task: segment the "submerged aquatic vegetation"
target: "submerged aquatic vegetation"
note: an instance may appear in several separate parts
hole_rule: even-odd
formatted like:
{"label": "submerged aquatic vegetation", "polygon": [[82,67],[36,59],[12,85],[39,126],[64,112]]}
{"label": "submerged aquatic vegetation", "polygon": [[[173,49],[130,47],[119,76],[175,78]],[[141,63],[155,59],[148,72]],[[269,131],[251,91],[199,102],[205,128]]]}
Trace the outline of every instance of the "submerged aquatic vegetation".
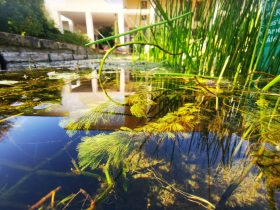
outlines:
{"label": "submerged aquatic vegetation", "polygon": [[101,134],[96,136],[84,138],[78,147],[78,152],[79,164],[82,170],[89,168],[93,170],[99,167],[99,166],[107,164],[110,169],[112,168],[121,170],[125,163],[128,158],[136,147],[137,140],[133,136],[133,135],[126,132],[118,131],[120,132],[116,132],[109,134]]}
{"label": "submerged aquatic vegetation", "polygon": [[[218,79],[198,78],[198,83],[194,77],[174,75],[170,78],[163,79],[149,74],[149,78],[142,72],[138,79],[136,89],[133,85],[128,86],[131,91],[126,97],[127,106],[119,106],[110,102],[78,112],[71,113],[71,117],[67,118],[63,127],[74,132],[79,129],[91,131],[100,123],[103,123],[102,129],[107,123],[111,125],[114,120],[118,121],[124,110],[131,114],[130,106],[136,105],[138,109],[143,109],[143,113],[145,124],[140,124],[136,127],[123,128],[101,134],[84,138],[78,146],[78,156],[77,163],[73,160],[68,172],[59,173],[38,169],[33,174],[37,176],[49,175],[63,177],[69,177],[86,176],[90,178],[89,183],[99,183],[93,190],[82,186],[82,190],[64,193],[63,186],[61,191],[56,193],[57,202],[53,204],[47,200],[41,207],[67,208],[86,207],[94,208],[106,206],[108,200],[121,207],[137,202],[131,198],[131,194],[136,193],[141,201],[139,205],[144,208],[187,208],[196,208],[195,203],[206,208],[214,209],[221,196],[236,178],[242,174],[243,166],[235,168],[235,162],[240,158],[252,158],[252,163],[262,175],[257,176],[257,184],[260,191],[256,192],[252,181],[256,179],[256,174],[251,171],[237,187],[236,191],[227,199],[226,205],[233,208],[242,206],[246,206],[246,201],[251,206],[257,206],[256,199],[264,200],[263,184],[260,180],[264,180],[264,184],[277,186],[278,181],[277,177],[278,159],[274,159],[278,142],[279,101],[272,95],[265,95],[261,99],[259,91],[252,95],[242,91],[241,97],[238,89],[233,92],[232,87],[222,82],[218,85],[221,91],[215,92]],[[264,152],[265,156],[254,153],[263,142],[264,137],[271,140],[265,140],[266,148],[270,148],[274,153]],[[161,105],[165,109],[160,116],[148,111],[158,110]],[[24,170],[28,173],[32,171],[32,167],[19,167],[15,170]],[[118,199],[129,196],[127,204]],[[274,192],[276,188],[268,187],[269,191]],[[216,109],[216,97],[220,98]],[[0,163],[7,168],[7,163]],[[251,189],[249,194],[245,189]],[[217,164],[221,164],[217,170]]]}
{"label": "submerged aquatic vegetation", "polygon": [[142,117],[147,117],[147,112],[149,107],[156,104],[152,99],[158,95],[158,93],[147,90],[147,88],[145,87],[139,87],[140,90],[135,93],[136,94],[131,95],[126,98],[126,104],[130,106],[130,110],[131,114],[139,118]]}
{"label": "submerged aquatic vegetation", "polygon": [[34,71],[30,71],[24,72],[25,77],[22,77],[23,73],[16,72],[6,73],[1,76],[8,79],[12,78],[17,81],[9,84],[9,85],[4,84],[0,84],[1,106],[1,114],[4,115],[11,114],[15,114],[15,109],[19,113],[23,112],[26,113],[33,113],[33,108],[42,103],[46,103],[57,104],[60,102],[61,90],[62,86],[65,84],[62,80],[58,80],[54,81],[48,79],[47,74],[48,71],[42,70],[38,70]]}
{"label": "submerged aquatic vegetation", "polygon": [[156,120],[157,121],[147,123],[145,126],[135,129],[138,131],[140,131],[152,133],[167,133],[188,132],[194,129],[195,126],[199,123],[202,118],[199,114],[201,109],[193,104],[185,104],[176,111],[169,113],[163,117]]}
{"label": "submerged aquatic vegetation", "polygon": [[[242,183],[228,200],[227,199],[226,205],[232,207],[243,207],[250,206],[256,204],[260,206],[264,205],[266,198],[264,193],[266,189],[264,182],[262,180],[258,181],[257,174],[250,172],[243,181]],[[229,185],[232,183],[235,177],[239,177],[242,173],[244,166],[248,163],[240,161],[236,161],[233,165],[229,166],[222,166],[218,167],[216,171],[212,181],[214,189],[217,188],[213,193],[213,198],[216,202],[220,199],[216,197],[216,193],[221,194],[221,188],[225,189]]]}
{"label": "submerged aquatic vegetation", "polygon": [[[257,206],[256,201],[264,201],[264,185],[260,178],[263,179],[272,195],[279,187],[279,157],[278,153],[279,139],[279,100],[273,102],[269,95],[266,99],[262,94],[271,89],[276,90],[279,76],[263,85],[257,80],[253,82],[257,90],[259,85],[264,87],[257,92],[257,97],[238,89],[239,79],[253,79],[260,53],[257,53],[261,18],[261,0],[237,1],[218,0],[201,2],[197,1],[199,5],[192,5],[190,1],[169,1],[153,0],[159,23],[134,30],[128,33],[142,32],[134,37],[134,42],[114,45],[103,57],[99,70],[99,78],[100,86],[107,96],[110,102],[90,109],[63,123],[63,127],[74,132],[80,129],[90,130],[100,123],[106,130],[106,124],[115,121],[130,108],[130,114],[148,121],[145,125],[130,129],[124,127],[119,131],[83,138],[78,147],[78,164],[72,159],[72,174],[91,174],[92,181],[98,181],[99,189],[89,194],[82,189],[65,197],[56,206],[52,201],[50,205],[42,204],[41,207],[60,208],[66,209],[74,199],[81,195],[90,209],[95,209],[98,203],[119,190],[119,185],[128,193],[139,190],[130,186],[138,182],[142,188],[137,192],[145,191],[143,198],[146,202],[146,208],[170,208],[175,207],[187,209],[195,203],[207,209],[230,207]],[[114,83],[108,79],[107,84],[103,84],[106,78],[102,73],[102,68],[107,57],[118,47],[124,47],[129,45],[136,46],[139,58],[144,58],[147,54],[147,59],[163,62],[174,67],[171,71],[182,73],[174,75],[167,83],[151,79],[149,88],[137,90],[135,94],[127,97],[124,103],[114,100],[106,91],[106,86],[110,86]],[[29,169],[27,178],[42,171],[34,171]],[[237,159],[241,157],[247,159],[245,167]],[[252,172],[253,166],[258,166],[259,176]],[[167,72],[154,71],[159,78]],[[159,107],[160,114],[152,112],[154,107]],[[11,188],[7,193],[11,196],[15,188]],[[24,91],[23,86],[19,86],[17,92]],[[144,74],[143,80],[149,80],[148,76]],[[242,147],[245,141],[249,146]],[[203,75],[193,77],[189,74]],[[168,71],[165,77],[171,77]],[[54,83],[53,89],[55,94],[56,88]],[[229,84],[234,79],[234,85]],[[110,38],[126,35],[122,34]],[[229,78],[228,82],[222,78]],[[203,164],[196,164],[201,160]],[[203,158],[197,160],[197,156]],[[270,108],[273,103],[274,108]]]}
{"label": "submerged aquatic vegetation", "polygon": [[106,102],[88,110],[78,110],[76,114],[77,117],[73,117],[69,119],[62,120],[60,123],[60,126],[67,129],[68,130],[68,134],[72,135],[76,133],[78,129],[79,130],[89,130],[94,127],[100,125],[98,126],[103,125],[109,122],[115,122],[119,121],[122,116],[122,111],[123,107],[120,107],[111,102]]}

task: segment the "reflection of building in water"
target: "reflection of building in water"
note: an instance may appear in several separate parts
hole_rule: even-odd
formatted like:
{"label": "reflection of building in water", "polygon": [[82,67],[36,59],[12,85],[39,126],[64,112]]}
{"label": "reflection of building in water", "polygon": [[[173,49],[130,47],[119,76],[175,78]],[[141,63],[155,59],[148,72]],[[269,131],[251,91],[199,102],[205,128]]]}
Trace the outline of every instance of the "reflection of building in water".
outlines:
{"label": "reflection of building in water", "polygon": [[[77,111],[77,109],[86,109],[91,108],[109,101],[108,97],[104,93],[99,84],[97,72],[93,71],[92,75],[92,79],[79,79],[75,80],[64,86],[62,93],[62,104],[63,108],[69,112]],[[125,87],[126,83],[125,78],[129,79],[124,75],[129,73],[122,69],[119,71],[107,71],[102,79],[104,82],[104,86],[108,94],[113,99],[120,103],[124,103],[125,95],[132,94],[125,91]]]}
{"label": "reflection of building in water", "polygon": [[[147,120],[164,116],[168,112],[177,110],[182,105],[184,100],[180,94],[182,93],[175,94],[173,90],[175,81],[169,79],[165,82],[151,76],[135,74],[128,70],[120,69],[121,70],[107,71],[103,71],[101,81],[102,79],[103,88],[100,86],[97,72],[93,71],[90,78],[79,78],[71,81],[63,87],[61,95],[61,106],[57,108],[52,109],[51,113],[46,113],[53,115],[60,115],[64,113],[72,119],[77,122],[85,121],[89,124],[95,123],[95,125],[90,127],[101,129],[116,129],[122,126],[133,128],[146,121]],[[106,90],[107,95],[109,95],[111,99],[106,96],[104,89]],[[119,105],[118,103],[122,104],[129,103],[129,105]],[[131,113],[135,115],[133,117]]]}
{"label": "reflection of building in water", "polygon": [[[122,126],[135,127],[140,120],[130,114],[130,106],[119,106],[110,101],[102,89],[99,84],[97,71],[92,71],[92,79],[78,79],[71,82],[64,86],[62,93],[62,105],[60,109],[68,113],[69,117],[77,120],[86,114],[90,115],[94,113],[94,109],[98,107],[98,106],[103,107],[99,114],[104,118],[93,127],[97,127],[100,129],[115,129]],[[124,104],[126,96],[133,94],[133,92],[126,89],[126,85],[129,81],[129,71],[125,71],[123,68],[118,71],[106,71],[102,76],[102,80],[107,93],[112,99],[118,102]]]}

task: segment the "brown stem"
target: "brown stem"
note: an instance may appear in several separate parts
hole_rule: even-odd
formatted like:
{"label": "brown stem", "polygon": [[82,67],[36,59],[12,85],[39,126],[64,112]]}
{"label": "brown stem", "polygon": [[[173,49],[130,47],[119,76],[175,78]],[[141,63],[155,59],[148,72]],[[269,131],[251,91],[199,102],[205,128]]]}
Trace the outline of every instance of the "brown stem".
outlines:
{"label": "brown stem", "polygon": [[58,191],[61,189],[61,186],[58,187],[51,191],[46,195],[42,198],[36,203],[29,208],[29,210],[35,210],[37,209],[50,198]]}

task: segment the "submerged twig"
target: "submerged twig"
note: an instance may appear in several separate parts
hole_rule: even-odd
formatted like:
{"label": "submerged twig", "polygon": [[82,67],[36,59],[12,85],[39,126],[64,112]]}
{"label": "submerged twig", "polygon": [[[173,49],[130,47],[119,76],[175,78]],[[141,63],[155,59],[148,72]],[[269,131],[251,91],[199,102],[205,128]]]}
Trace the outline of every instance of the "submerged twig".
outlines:
{"label": "submerged twig", "polygon": [[50,198],[52,198],[51,201],[51,206],[54,207],[54,196],[56,193],[57,192],[60,190],[61,190],[61,186],[58,187],[51,191],[37,202],[28,209],[31,210],[35,210],[37,209],[43,204]]}
{"label": "submerged twig", "polygon": [[23,112],[15,115],[13,115],[8,117],[0,120],[0,123],[6,121],[15,117],[17,117],[23,115],[24,113]]}
{"label": "submerged twig", "polygon": [[89,208],[87,208],[87,210],[91,210],[95,209],[95,202],[91,197],[85,190],[81,188],[76,194],[71,195],[71,198],[62,209],[63,210],[67,209],[68,207],[71,203],[79,194],[83,194],[85,197],[86,201],[89,200],[90,204]]}
{"label": "submerged twig", "polygon": [[0,166],[2,166],[10,168],[15,169],[26,172],[32,172],[37,175],[44,176],[49,176],[64,177],[68,177],[85,176],[95,178],[99,179],[97,180],[102,180],[103,178],[97,174],[91,173],[92,172],[80,171],[73,170],[70,172],[64,172],[45,170],[38,170],[34,171],[34,169],[30,167],[17,164],[17,163],[7,160],[0,159]]}

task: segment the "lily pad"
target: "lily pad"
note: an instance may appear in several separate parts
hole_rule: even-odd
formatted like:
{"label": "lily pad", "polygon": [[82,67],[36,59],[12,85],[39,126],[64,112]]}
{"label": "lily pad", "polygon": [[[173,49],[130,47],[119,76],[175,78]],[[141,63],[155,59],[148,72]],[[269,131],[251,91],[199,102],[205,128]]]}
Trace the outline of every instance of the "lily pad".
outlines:
{"label": "lily pad", "polygon": [[8,80],[2,80],[1,82],[0,80],[0,85],[12,85],[17,83],[20,81]]}

